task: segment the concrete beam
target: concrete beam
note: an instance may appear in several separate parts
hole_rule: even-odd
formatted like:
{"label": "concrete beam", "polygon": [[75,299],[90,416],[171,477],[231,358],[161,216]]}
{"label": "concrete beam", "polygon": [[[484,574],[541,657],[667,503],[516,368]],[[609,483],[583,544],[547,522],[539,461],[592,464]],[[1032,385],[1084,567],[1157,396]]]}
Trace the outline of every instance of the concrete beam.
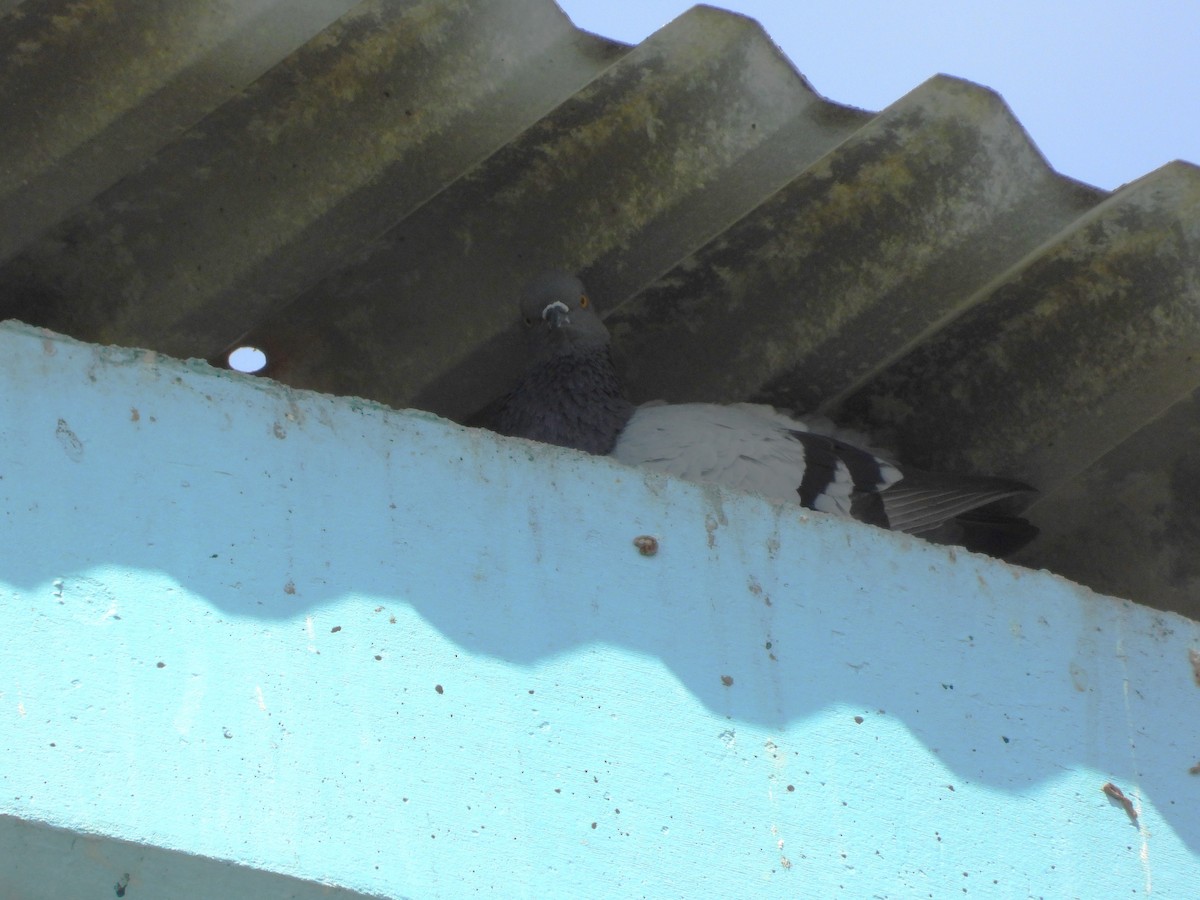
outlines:
{"label": "concrete beam", "polygon": [[[138,351],[87,345],[21,325],[0,327],[0,756],[0,844],[6,892],[17,897],[111,896],[196,897],[190,878],[214,878],[222,896],[416,896],[949,896],[967,892],[1013,896],[1190,896],[1200,879],[1200,822],[1195,815],[1200,747],[1187,723],[1200,721],[1200,624],[1081,589],[1062,579],[736,493],[706,489],[570,452],[463,429],[432,416],[300,391]],[[643,556],[632,540],[653,535],[658,552]]]}

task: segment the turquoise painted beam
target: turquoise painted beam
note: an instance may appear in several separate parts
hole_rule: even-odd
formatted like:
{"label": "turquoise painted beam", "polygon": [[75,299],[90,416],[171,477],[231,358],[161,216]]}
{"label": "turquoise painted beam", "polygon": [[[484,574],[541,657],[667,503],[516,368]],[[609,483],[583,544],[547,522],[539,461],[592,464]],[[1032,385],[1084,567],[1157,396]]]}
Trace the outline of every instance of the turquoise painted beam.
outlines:
{"label": "turquoise painted beam", "polygon": [[387,896],[635,897],[1196,896],[1200,885],[1200,698],[1200,624],[1090,592],[1062,579],[731,492],[705,489],[578,454],[464,429],[429,415],[305,392],[141,351],[91,346],[13,323],[0,336],[0,897]]}

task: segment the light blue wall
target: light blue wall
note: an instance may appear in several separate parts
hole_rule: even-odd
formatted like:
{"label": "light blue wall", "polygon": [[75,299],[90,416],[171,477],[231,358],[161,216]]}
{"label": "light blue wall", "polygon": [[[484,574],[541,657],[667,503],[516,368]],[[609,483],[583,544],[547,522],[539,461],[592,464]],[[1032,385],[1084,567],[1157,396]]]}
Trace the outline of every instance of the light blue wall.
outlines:
{"label": "light blue wall", "polygon": [[[428,415],[307,393],[138,351],[99,348],[12,324],[0,330],[0,815],[0,897],[110,896],[126,874],[128,898],[192,896],[166,850],[209,857],[223,896],[267,896],[225,863],[384,896],[695,897],[1200,896],[1200,740],[1199,625],[1039,574],[745,496],[707,490],[562,451],[463,429]],[[1110,780],[1133,801],[1136,823],[1100,790]],[[642,557],[632,543],[639,534],[658,537],[659,554]]]}

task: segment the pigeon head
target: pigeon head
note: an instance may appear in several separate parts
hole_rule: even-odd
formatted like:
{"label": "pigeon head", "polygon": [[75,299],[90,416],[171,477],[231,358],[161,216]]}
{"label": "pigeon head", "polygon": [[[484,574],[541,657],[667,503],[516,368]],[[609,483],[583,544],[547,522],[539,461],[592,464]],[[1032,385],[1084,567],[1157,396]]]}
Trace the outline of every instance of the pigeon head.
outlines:
{"label": "pigeon head", "polygon": [[581,281],[569,273],[547,272],[526,285],[521,294],[520,311],[529,346],[528,368],[514,389],[499,401],[490,426],[499,433],[532,439],[597,454],[608,454],[634,409],[625,396],[611,358],[608,331],[602,323]]}
{"label": "pigeon head", "polygon": [[565,272],[548,272],[539,276],[525,286],[522,292],[520,306],[522,320],[533,360],[548,360],[558,357],[602,350],[609,346],[609,333],[599,317],[582,283],[577,277]]}

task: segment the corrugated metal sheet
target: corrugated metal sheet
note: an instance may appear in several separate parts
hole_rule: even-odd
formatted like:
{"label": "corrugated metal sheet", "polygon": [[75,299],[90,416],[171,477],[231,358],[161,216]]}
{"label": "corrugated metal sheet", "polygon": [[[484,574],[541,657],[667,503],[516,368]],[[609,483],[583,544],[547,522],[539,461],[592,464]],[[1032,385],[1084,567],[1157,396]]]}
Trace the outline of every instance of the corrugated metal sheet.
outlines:
{"label": "corrugated metal sheet", "polygon": [[997,94],[961,80],[937,76],[875,115],[818,97],[754,21],[698,6],[633,48],[576,30],[551,0],[165,3],[22,0],[0,18],[0,313],[80,337],[222,362],[228,349],[245,340],[267,349],[270,376],[290,384],[465,417],[505,388],[521,363],[513,328],[514,290],[546,266],[579,270],[609,314],[634,398],[764,400],[869,429],[912,464],[1022,477],[1045,492],[1029,514],[1044,532],[1018,561],[1053,569],[1097,588],[1200,617],[1200,406],[1200,169],[1174,162],[1111,194],[1053,173]]}

